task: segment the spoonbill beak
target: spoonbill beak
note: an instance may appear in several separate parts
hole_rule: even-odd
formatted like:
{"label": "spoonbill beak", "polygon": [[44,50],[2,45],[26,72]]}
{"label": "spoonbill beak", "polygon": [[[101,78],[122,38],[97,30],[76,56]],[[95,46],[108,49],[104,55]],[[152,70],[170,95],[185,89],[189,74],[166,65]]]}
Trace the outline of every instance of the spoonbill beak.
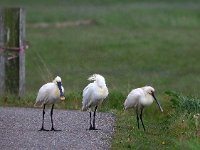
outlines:
{"label": "spoonbill beak", "polygon": [[163,110],[159,102],[156,98],[153,92],[152,95],[160,109],[161,112],[163,112]]}
{"label": "spoonbill beak", "polygon": [[58,87],[60,92],[60,97],[64,97],[64,94],[62,90],[62,83],[61,82],[57,82]]}

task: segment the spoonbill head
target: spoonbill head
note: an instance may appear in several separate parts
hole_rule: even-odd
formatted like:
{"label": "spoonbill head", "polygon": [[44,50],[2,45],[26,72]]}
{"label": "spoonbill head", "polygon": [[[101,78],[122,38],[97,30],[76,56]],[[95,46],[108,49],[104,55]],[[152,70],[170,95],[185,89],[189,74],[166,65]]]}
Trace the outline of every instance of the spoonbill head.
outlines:
{"label": "spoonbill head", "polygon": [[60,96],[60,100],[65,100],[64,93],[64,88],[63,88],[61,79],[58,75],[53,81],[53,83],[57,84],[58,90],[59,88]]}
{"label": "spoonbill head", "polygon": [[[126,109],[132,108],[135,109],[137,117],[137,121],[138,127],[139,129],[139,117],[141,121],[143,126],[144,131],[145,131],[145,127],[143,121],[142,115],[144,107],[151,105],[153,102],[153,100],[155,100],[161,112],[163,112],[163,110],[158,100],[155,95],[155,89],[153,87],[149,86],[144,86],[144,87],[133,89],[128,95],[124,103],[125,110]],[[139,110],[140,112],[140,118],[139,115]]]}
{"label": "spoonbill head", "polygon": [[45,84],[40,88],[37,96],[36,101],[34,106],[37,107],[42,107],[43,105],[43,117],[42,126],[40,130],[41,131],[46,130],[44,131],[49,131],[45,129],[44,128],[44,122],[45,106],[47,104],[52,104],[51,113],[51,120],[52,126],[51,130],[55,130],[53,126],[53,120],[52,115],[53,117],[53,112],[54,104],[59,102],[65,100],[64,93],[64,89],[62,85],[61,79],[58,75],[53,81]]}
{"label": "spoonbill head", "polygon": [[[88,78],[89,81],[93,81],[93,82],[88,84],[84,89],[83,92],[82,109],[84,111],[89,110],[90,114],[90,126],[89,130],[95,130],[95,120],[96,112],[97,108],[108,95],[108,89],[106,85],[105,79],[102,75],[96,74],[94,74]],[[92,109],[94,108],[93,120],[93,124],[92,125],[91,113],[91,109]]]}

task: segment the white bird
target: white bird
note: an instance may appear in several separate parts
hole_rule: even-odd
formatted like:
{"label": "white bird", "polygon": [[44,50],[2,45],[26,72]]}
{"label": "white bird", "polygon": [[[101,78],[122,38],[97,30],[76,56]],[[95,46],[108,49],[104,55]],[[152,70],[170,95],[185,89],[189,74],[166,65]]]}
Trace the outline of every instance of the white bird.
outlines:
{"label": "white bird", "polygon": [[[161,112],[163,112],[163,110],[159,102],[156,98],[154,92],[155,94],[155,89],[153,87],[149,86],[144,86],[144,87],[133,89],[128,95],[124,103],[124,105],[125,109],[134,108],[136,112],[137,118],[137,122],[138,128],[139,130],[139,117],[141,121],[143,126],[144,131],[145,131],[145,127],[143,121],[142,115],[144,107],[151,105],[153,102],[153,100],[154,98],[159,107]],[[140,111],[140,118],[138,112],[138,111]]]}
{"label": "white bird", "polygon": [[40,130],[38,131],[50,131],[45,129],[44,128],[44,122],[45,106],[47,104],[52,104],[51,113],[51,122],[52,124],[51,131],[56,131],[53,126],[53,117],[52,119],[54,105],[55,103],[60,102],[64,100],[65,100],[64,93],[64,89],[62,85],[61,79],[58,75],[52,82],[44,84],[39,90],[36,100],[35,107],[42,107],[43,105],[43,117],[42,126]]}
{"label": "white bird", "polygon": [[[92,83],[90,83],[84,88],[83,93],[82,110],[85,111],[89,109],[90,115],[90,125],[89,130],[96,130],[95,125],[95,120],[96,112],[97,108],[108,95],[108,89],[106,85],[105,78],[102,76],[98,74],[94,74],[87,79],[90,81],[95,81]],[[92,122],[91,115],[91,109],[94,108],[93,120],[93,124]]]}

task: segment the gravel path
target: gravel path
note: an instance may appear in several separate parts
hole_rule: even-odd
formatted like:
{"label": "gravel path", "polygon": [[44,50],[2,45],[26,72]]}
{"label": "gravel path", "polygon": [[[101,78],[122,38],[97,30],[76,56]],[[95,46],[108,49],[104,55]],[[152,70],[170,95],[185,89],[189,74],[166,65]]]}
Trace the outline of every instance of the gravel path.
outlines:
{"label": "gravel path", "polygon": [[[58,110],[54,109],[54,125],[55,129],[59,129],[62,131],[37,131],[41,127],[42,119],[42,109],[24,108],[4,108],[0,107],[0,149],[5,150],[13,149],[34,150],[45,150],[43,149],[60,150],[64,149],[71,150],[81,149],[94,150],[101,150],[109,149],[111,145],[111,140],[114,129],[113,127],[115,118],[113,114],[107,113],[102,113],[98,112],[96,117],[96,126],[99,130],[92,131],[86,130],[89,126],[89,112],[74,111]],[[51,129],[50,114],[50,109],[47,109],[45,116],[45,129]]]}

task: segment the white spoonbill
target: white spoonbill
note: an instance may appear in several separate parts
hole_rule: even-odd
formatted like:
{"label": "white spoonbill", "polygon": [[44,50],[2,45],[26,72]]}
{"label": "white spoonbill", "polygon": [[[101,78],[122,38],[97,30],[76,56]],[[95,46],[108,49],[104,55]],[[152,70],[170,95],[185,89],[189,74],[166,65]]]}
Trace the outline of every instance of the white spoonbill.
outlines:
{"label": "white spoonbill", "polygon": [[[94,74],[87,79],[90,81],[95,81],[92,83],[90,83],[84,88],[83,93],[82,110],[85,111],[89,109],[90,117],[90,125],[89,130],[96,130],[95,125],[95,121],[96,111],[99,104],[101,104],[104,99],[108,96],[108,89],[106,85],[105,79],[102,75],[96,74]],[[93,119],[93,124],[92,122],[91,116],[92,117],[91,109],[94,108]]]}
{"label": "white spoonbill", "polygon": [[[156,98],[154,93],[155,91],[155,89],[153,87],[149,86],[144,86],[144,87],[133,89],[128,95],[124,103],[124,105],[125,109],[134,108],[136,112],[137,118],[137,122],[138,128],[139,130],[139,117],[141,121],[144,130],[145,132],[145,127],[143,121],[142,115],[144,107],[147,106],[151,105],[153,102],[153,100],[154,98],[159,107],[161,112],[163,112],[163,110],[159,102]],[[138,110],[139,112],[140,110],[140,118],[139,115]]]}
{"label": "white spoonbill", "polygon": [[47,104],[52,104],[51,113],[51,122],[52,124],[51,131],[57,131],[54,128],[53,124],[53,120],[52,115],[53,117],[53,112],[54,104],[61,101],[65,100],[64,93],[64,89],[62,85],[61,79],[58,75],[52,82],[44,84],[39,90],[36,100],[35,107],[42,107],[43,105],[43,117],[42,126],[40,130],[38,131],[50,131],[45,129],[44,128],[44,122],[45,106]]}

